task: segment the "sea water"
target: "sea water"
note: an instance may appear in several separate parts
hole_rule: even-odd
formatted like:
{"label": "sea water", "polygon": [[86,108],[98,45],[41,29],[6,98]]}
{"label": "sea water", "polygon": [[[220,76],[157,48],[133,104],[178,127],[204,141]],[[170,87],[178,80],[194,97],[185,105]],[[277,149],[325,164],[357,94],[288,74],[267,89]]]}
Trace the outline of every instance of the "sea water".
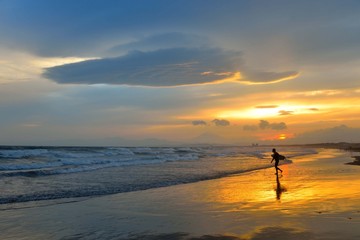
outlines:
{"label": "sea water", "polygon": [[[0,151],[0,209],[6,209],[31,205],[43,204],[50,201],[66,201],[88,197],[149,189],[167,186],[194,182],[232,175],[274,166],[270,164],[271,156],[271,147],[223,147],[213,146],[191,147],[51,147],[35,146],[31,147],[13,146],[1,146]],[[314,149],[296,148],[284,148],[279,151],[289,159],[295,156],[314,153]],[[282,163],[291,163],[290,159]]]}

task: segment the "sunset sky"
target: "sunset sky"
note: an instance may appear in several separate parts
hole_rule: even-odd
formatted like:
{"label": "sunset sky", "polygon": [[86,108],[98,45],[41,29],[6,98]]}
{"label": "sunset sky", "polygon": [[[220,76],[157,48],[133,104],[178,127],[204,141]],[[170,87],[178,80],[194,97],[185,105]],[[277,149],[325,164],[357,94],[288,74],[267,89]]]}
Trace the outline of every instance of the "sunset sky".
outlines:
{"label": "sunset sky", "polygon": [[275,143],[360,142],[360,1],[338,0],[299,1],[221,0],[161,0],[118,1],[88,0],[0,0],[0,144],[98,145],[151,144],[150,137],[177,143],[204,142],[234,144]]}

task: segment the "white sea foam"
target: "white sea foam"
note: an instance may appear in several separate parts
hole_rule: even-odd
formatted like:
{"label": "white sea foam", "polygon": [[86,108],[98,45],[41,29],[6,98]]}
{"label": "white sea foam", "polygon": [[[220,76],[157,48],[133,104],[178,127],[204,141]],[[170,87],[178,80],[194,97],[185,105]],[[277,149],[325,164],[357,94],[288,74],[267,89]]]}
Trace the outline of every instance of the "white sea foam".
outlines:
{"label": "white sea foam", "polygon": [[[0,149],[0,171],[26,170],[63,167],[66,166],[68,168],[67,172],[71,172],[71,166],[75,169],[82,169],[85,171],[102,168],[117,166],[140,165],[161,163],[174,161],[197,160],[203,157],[230,157],[243,155],[254,156],[261,159],[270,156],[270,152],[266,148],[236,147],[221,148],[219,147],[211,148],[207,147],[201,148],[198,147],[194,148],[189,147],[173,148],[133,148],[114,147],[110,148],[34,148],[28,149],[24,148],[18,149]],[[295,149],[288,149],[284,154],[287,158],[292,157],[316,153],[315,149],[297,148]],[[88,166],[79,168],[78,166],[84,166]]]}
{"label": "white sea foam", "polygon": [[[81,169],[88,170],[116,166],[138,165],[160,163],[171,161],[194,160],[199,159],[200,155],[199,150],[188,148],[113,148],[69,148],[29,149],[0,149],[0,170],[6,171],[9,170],[20,170],[39,169],[66,166],[74,166],[77,170],[79,165],[90,165]],[[95,167],[90,167],[94,165]]]}

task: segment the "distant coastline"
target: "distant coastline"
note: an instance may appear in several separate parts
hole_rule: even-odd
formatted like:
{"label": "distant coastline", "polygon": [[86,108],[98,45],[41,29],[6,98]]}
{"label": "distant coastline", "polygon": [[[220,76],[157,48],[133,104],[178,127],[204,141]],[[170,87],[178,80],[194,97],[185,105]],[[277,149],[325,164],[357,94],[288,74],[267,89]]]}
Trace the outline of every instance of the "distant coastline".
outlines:
{"label": "distant coastline", "polygon": [[310,144],[304,144],[304,146],[314,147],[329,148],[340,149],[348,151],[360,152],[360,143],[353,143],[343,142],[339,142],[337,143],[328,143]]}
{"label": "distant coastline", "polygon": [[359,155],[351,157],[355,159],[353,162],[346,163],[344,164],[351,165],[356,165],[360,166],[360,143],[353,143],[343,142],[339,142],[337,143],[321,143],[307,144],[289,145],[285,145],[288,146],[305,147],[316,148],[321,148],[338,149],[351,152],[355,152],[359,153]]}
{"label": "distant coastline", "polygon": [[[331,143],[313,144],[307,144],[306,146],[321,148],[327,148],[338,149],[346,151],[355,152],[360,153],[360,143],[353,143],[341,142],[339,143]],[[344,164],[351,165],[356,165],[360,166],[360,155],[356,155],[358,156],[352,156],[352,158],[356,159],[352,162],[346,163]]]}
{"label": "distant coastline", "polygon": [[[337,143],[329,143],[311,144],[302,145],[305,146],[319,148],[325,148],[340,149],[346,151],[355,152],[360,153],[360,143],[354,143],[341,142]],[[356,159],[352,162],[346,163],[344,164],[351,165],[356,165],[360,166],[360,154],[356,156],[352,156],[352,158]]]}

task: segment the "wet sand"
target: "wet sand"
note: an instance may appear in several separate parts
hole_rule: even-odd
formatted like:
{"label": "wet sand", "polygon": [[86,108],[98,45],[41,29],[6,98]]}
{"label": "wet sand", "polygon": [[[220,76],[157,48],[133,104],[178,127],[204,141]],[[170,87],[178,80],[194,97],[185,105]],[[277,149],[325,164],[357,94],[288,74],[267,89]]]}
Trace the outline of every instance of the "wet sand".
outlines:
{"label": "wet sand", "polygon": [[293,164],[280,166],[284,171],[282,175],[276,175],[273,168],[212,180],[136,192],[125,193],[88,199],[70,203],[55,204],[47,206],[7,210],[0,211],[0,239],[175,239],[251,239],[256,240],[267,239],[340,239],[360,239],[360,168],[356,166],[346,165],[350,158],[349,153],[331,149],[322,149],[319,154],[293,158]]}

